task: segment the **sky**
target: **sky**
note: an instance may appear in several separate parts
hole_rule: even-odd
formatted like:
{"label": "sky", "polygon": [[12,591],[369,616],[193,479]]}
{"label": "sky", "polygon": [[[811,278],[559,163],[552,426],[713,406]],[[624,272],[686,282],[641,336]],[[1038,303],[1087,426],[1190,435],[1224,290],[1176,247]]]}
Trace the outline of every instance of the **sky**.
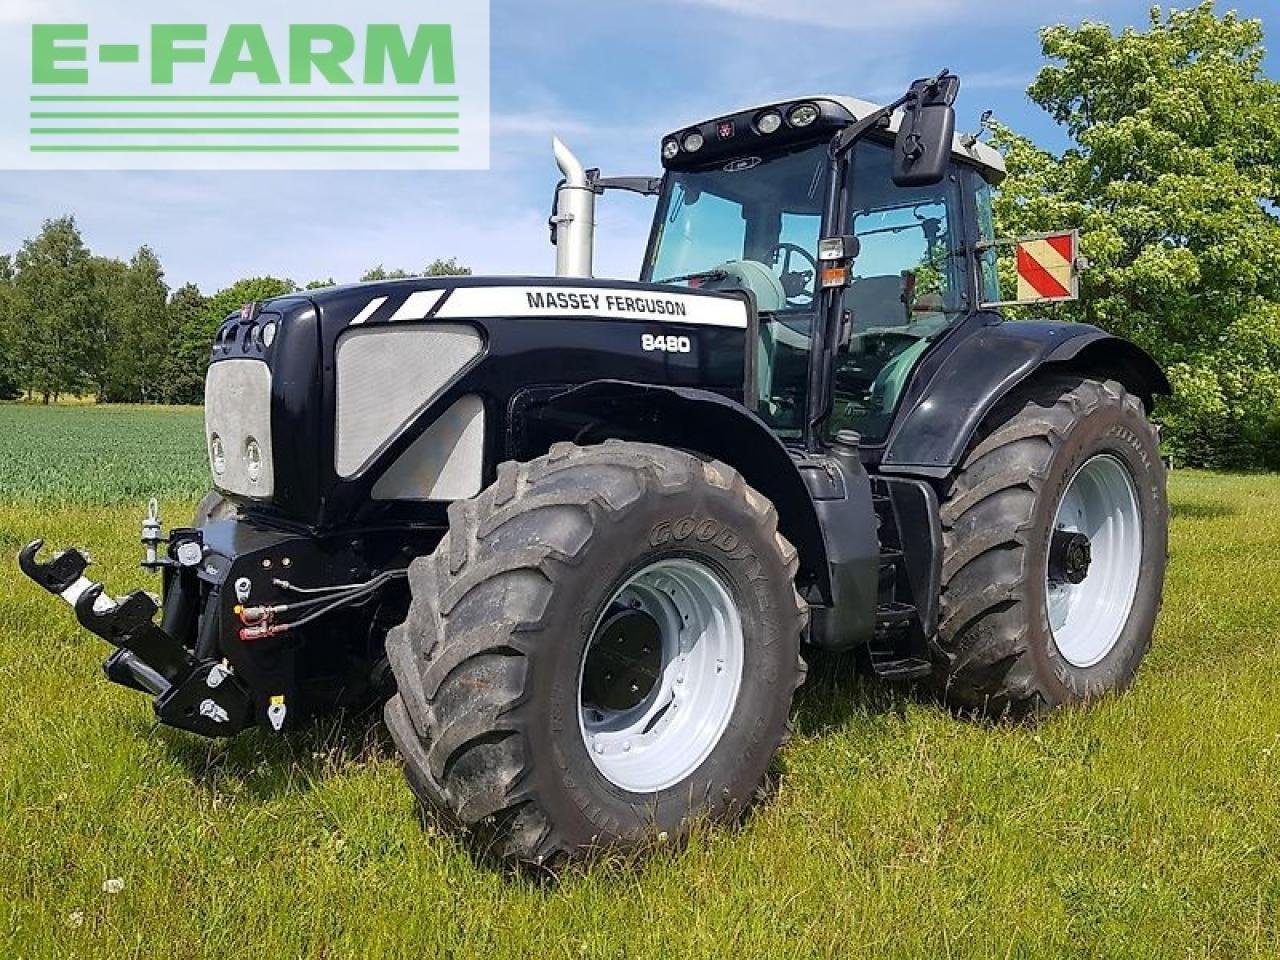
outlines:
{"label": "sky", "polygon": [[[157,251],[172,287],[192,281],[208,294],[246,275],[350,281],[375,264],[418,270],[437,257],[456,257],[479,274],[548,275],[555,265],[545,223],[558,173],[550,152],[553,134],[566,141],[585,163],[610,175],[659,174],[657,150],[663,133],[740,108],[811,94],[836,92],[881,102],[895,97],[914,79],[947,67],[963,78],[957,125],[974,131],[985,109],[1042,143],[1054,144],[1059,134],[1024,94],[1041,63],[1036,31],[1045,24],[1098,18],[1117,26],[1145,24],[1150,4],[1141,0],[844,0],[491,0],[491,168],[474,172],[0,172],[0,252],[15,249],[50,217],[74,213],[90,248],[97,254],[127,258],[143,243]],[[638,273],[653,201],[613,193],[599,204],[596,271],[599,276],[634,278]],[[1280,53],[1280,10],[1273,0],[1220,1],[1220,7],[1261,19]],[[0,17],[30,3],[34,0],[0,0]],[[104,12],[129,0],[97,0]],[[1280,75],[1280,57],[1272,56],[1268,71]]]}

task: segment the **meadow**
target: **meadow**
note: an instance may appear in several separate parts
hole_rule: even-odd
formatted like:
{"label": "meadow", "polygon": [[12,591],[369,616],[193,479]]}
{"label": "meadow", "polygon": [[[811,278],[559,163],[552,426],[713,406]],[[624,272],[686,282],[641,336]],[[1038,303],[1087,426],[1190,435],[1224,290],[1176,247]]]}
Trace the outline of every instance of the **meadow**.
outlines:
{"label": "meadow", "polygon": [[[654,957],[1275,957],[1280,951],[1280,630],[1280,478],[1177,472],[1172,479],[1173,529],[1168,589],[1154,648],[1130,693],[1029,726],[959,721],[927,698],[858,679],[847,659],[817,661],[795,707],[797,735],[778,758],[774,790],[741,827],[700,834],[683,850],[661,850],[642,863],[602,863],[547,883],[508,876],[474,860],[454,838],[418,815],[375,714],[327,721],[282,739],[253,732],[231,742],[208,742],[155,725],[146,698],[106,683],[98,670],[106,646],[78,629],[69,610],[25,581],[10,558],[0,568],[0,958],[73,958]],[[144,585],[136,529],[147,496],[158,494],[166,521],[184,523],[206,483],[198,410],[0,407],[0,549],[8,559],[30,538],[89,547],[113,591]]]}

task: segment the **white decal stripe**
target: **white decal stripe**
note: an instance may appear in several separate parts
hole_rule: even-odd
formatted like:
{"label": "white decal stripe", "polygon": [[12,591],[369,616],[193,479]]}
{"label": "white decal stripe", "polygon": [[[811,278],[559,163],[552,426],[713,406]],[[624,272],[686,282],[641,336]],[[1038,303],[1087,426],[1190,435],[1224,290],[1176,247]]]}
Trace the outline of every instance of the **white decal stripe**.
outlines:
{"label": "white decal stripe", "polygon": [[387,301],[388,297],[384,296],[371,300],[350,323],[351,326],[362,325]]}
{"label": "white decal stripe", "polygon": [[746,304],[734,299],[624,288],[552,286],[503,286],[499,287],[458,287],[436,315],[436,319],[456,319],[498,317],[528,317],[617,319],[745,329],[747,324]]}
{"label": "white decal stripe", "polygon": [[421,290],[413,293],[408,298],[389,320],[389,322],[396,322],[406,320],[418,320],[426,318],[432,309],[444,294],[445,290]]}

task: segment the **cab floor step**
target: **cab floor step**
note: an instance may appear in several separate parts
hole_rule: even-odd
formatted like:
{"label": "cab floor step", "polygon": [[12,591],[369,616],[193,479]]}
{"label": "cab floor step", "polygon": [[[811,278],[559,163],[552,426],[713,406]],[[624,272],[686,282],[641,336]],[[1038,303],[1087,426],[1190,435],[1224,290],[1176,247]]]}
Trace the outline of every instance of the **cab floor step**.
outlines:
{"label": "cab floor step", "polygon": [[882,679],[893,679],[898,680],[923,678],[932,673],[932,665],[929,661],[915,658],[887,659],[877,659],[873,653],[871,660],[872,669],[876,676]]}
{"label": "cab floor step", "polygon": [[896,626],[908,623],[916,616],[917,609],[914,605],[900,602],[881,603],[876,609],[876,623],[878,627]]}

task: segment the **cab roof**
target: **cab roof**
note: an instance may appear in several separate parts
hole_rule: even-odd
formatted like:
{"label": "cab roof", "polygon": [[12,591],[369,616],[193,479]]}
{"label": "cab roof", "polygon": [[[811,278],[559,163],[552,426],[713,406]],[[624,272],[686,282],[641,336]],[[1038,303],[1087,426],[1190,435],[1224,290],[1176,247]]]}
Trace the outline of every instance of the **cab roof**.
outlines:
{"label": "cab roof", "polygon": [[[845,127],[881,109],[880,105],[865,100],[842,95],[823,94],[806,97],[798,97],[735,111],[714,119],[692,124],[668,135],[664,140],[682,138],[691,131],[698,130],[705,134],[715,130],[721,124],[731,121],[750,124],[755,118],[769,110],[777,110],[785,115],[793,108],[804,103],[816,104],[822,111],[822,119],[811,132],[829,131],[833,123]],[[1006,166],[1003,156],[990,145],[968,136],[956,135],[953,144],[953,156],[980,169],[989,182],[998,183],[1006,177]],[[896,134],[901,125],[904,114],[898,109],[891,117],[889,131]]]}

